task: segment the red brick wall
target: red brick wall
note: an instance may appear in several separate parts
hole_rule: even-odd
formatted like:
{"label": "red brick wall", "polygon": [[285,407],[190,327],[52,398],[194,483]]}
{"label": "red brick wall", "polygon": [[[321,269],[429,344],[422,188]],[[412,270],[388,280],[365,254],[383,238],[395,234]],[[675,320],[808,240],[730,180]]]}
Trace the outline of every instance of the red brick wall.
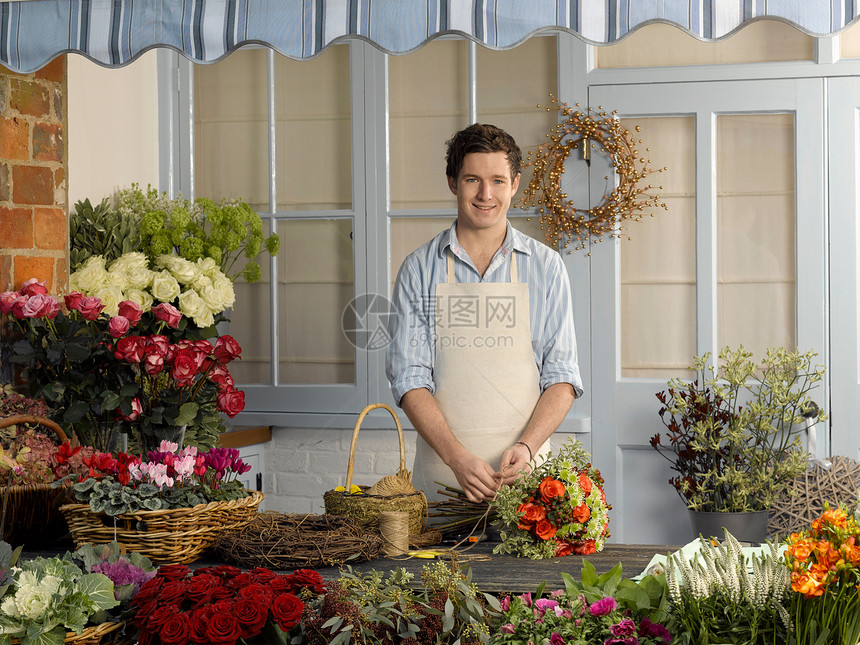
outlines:
{"label": "red brick wall", "polygon": [[46,281],[50,293],[56,293],[66,288],[68,279],[68,234],[66,168],[67,156],[64,135],[67,123],[66,100],[67,86],[65,56],[60,56],[36,73],[23,75],[14,73],[0,66],[0,291],[18,288],[26,280],[33,277]]}

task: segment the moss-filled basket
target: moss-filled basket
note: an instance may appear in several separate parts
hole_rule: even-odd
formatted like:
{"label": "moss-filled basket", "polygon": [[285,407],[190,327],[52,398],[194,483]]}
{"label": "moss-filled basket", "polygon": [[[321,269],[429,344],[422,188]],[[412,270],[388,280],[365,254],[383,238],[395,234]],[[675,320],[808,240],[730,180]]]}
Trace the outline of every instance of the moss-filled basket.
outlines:
{"label": "moss-filled basket", "polygon": [[[5,506],[2,539],[11,544],[25,544],[29,547],[52,542],[66,534],[66,527],[59,509],[61,505],[71,500],[71,483],[55,486],[45,483],[4,486],[0,486],[0,499]],[[39,425],[54,431],[61,441],[67,441],[68,437],[57,423],[44,417],[29,415],[17,415],[0,419],[0,428],[5,428],[20,424]]]}
{"label": "moss-filled basket", "polygon": [[94,513],[87,504],[67,504],[60,508],[68,524],[77,548],[87,543],[96,544],[106,544],[116,540],[129,552],[137,552],[148,557],[155,565],[176,564],[188,564],[200,558],[204,552],[212,547],[222,531],[243,528],[256,516],[257,509],[264,497],[263,493],[249,490],[249,496],[234,500],[212,502],[191,507],[150,511],[138,511],[113,517],[103,514]]}
{"label": "moss-filled basket", "polygon": [[402,427],[394,410],[386,404],[376,403],[368,406],[360,413],[354,428],[349,456],[345,491],[330,490],[324,493],[324,505],[327,514],[347,516],[355,520],[362,526],[378,532],[382,512],[403,511],[409,513],[409,535],[421,535],[425,530],[427,515],[427,499],[422,491],[397,494],[372,494],[368,492],[371,487],[359,486],[362,492],[350,494],[354,469],[355,453],[358,435],[362,422],[369,412],[378,408],[386,409],[393,417],[398,433],[400,452],[400,467],[398,473],[410,480],[405,462],[405,443]]}

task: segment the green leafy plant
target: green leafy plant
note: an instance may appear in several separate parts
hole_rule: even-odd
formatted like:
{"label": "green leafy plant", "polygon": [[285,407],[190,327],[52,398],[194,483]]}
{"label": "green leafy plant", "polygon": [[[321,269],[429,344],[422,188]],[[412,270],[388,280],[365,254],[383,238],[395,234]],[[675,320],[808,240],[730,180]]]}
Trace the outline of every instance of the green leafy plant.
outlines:
{"label": "green leafy plant", "polygon": [[423,585],[416,589],[413,583],[414,576],[401,568],[391,571],[386,575],[378,571],[355,575],[350,568],[342,572],[340,578],[330,585],[319,606],[308,608],[302,622],[305,640],[312,645],[362,643],[402,642],[412,645],[489,643],[488,620],[500,608],[495,597],[481,593],[471,581],[470,570],[465,572],[455,563],[440,562],[424,566],[421,576]]}
{"label": "green leafy plant", "polygon": [[[118,192],[118,207],[120,215],[138,223],[141,239],[141,249],[151,260],[160,255],[174,253],[193,262],[203,258],[210,258],[217,262],[223,272],[232,280],[242,277],[249,283],[260,279],[261,269],[255,258],[265,249],[272,256],[277,254],[280,242],[277,234],[263,235],[261,217],[246,203],[239,200],[223,200],[217,203],[207,198],[198,198],[193,201],[181,197],[173,198],[149,186],[145,192],[136,184]],[[240,258],[246,259],[242,270],[233,270]]]}
{"label": "green leafy plant", "polygon": [[94,255],[103,256],[109,263],[124,254],[137,250],[140,244],[140,233],[135,219],[124,217],[117,211],[110,208],[109,200],[105,198],[102,202],[94,207],[88,198],[76,203],[69,219],[70,253],[70,267],[72,272],[78,270],[88,258]]}
{"label": "green leafy plant", "polygon": [[718,370],[711,364],[709,353],[693,360],[697,378],[691,383],[676,379],[669,380],[668,391],[656,394],[661,403],[659,414],[668,431],[665,442],[659,433],[649,441],[671,464],[676,474],[669,481],[690,509],[704,511],[735,512],[767,510],[795,477],[807,468],[808,456],[801,442],[801,426],[808,416],[821,421],[827,417],[811,399],[809,393],[823,379],[824,367],[813,364],[814,352],[790,352],[783,348],[769,349],[760,364],[752,360],[752,354],[741,346],[736,350],[726,347],[720,352]]}
{"label": "green leafy plant", "polygon": [[774,542],[767,542],[768,551],[751,557],[752,574],[748,569],[748,562],[739,543],[729,532],[725,530],[725,541],[719,544],[703,540],[702,548],[691,562],[681,556],[671,555],[667,562],[666,577],[671,604],[670,623],[679,645],[694,644],[699,645],[765,643],[780,644],[788,642],[792,627],[792,621],[787,608],[790,590],[789,581],[789,569],[782,563],[780,551]]}

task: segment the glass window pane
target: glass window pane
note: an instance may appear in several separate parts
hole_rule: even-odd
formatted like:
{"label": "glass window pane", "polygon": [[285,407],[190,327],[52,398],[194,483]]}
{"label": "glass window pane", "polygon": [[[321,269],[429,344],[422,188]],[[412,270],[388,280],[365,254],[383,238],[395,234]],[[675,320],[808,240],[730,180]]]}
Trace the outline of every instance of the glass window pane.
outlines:
{"label": "glass window pane", "polygon": [[749,24],[727,38],[714,42],[702,41],[674,26],[658,23],[649,24],[635,31],[621,41],[609,46],[595,47],[596,66],[600,68],[618,68],[718,64],[784,61],[814,60],[814,38],[805,34],[788,24],[777,20],[760,20]]}
{"label": "glass window pane", "polygon": [[[271,334],[270,329],[270,256],[264,252],[255,260],[260,264],[262,274],[260,280],[250,284],[241,279],[234,282],[234,286],[237,305],[229,313],[228,333],[236,339],[242,348],[242,358],[230,364],[230,370],[235,382],[245,384],[266,384],[271,382],[270,363]],[[241,257],[232,270],[241,270],[245,263],[245,258]],[[264,230],[268,229],[265,222]]]}
{"label": "glass window pane", "polygon": [[722,115],[717,121],[718,297],[718,340],[720,346],[742,344],[756,355],[762,355],[767,348],[778,346],[795,347],[795,210],[794,119],[792,114]]}
{"label": "glass window pane", "polygon": [[389,56],[390,136],[390,185],[392,209],[425,209],[450,208],[453,202],[445,176],[445,143],[454,133],[467,125],[467,97],[466,90],[467,54],[466,42],[462,40],[440,40],[429,43],[407,56]]}
{"label": "glass window pane", "polygon": [[281,246],[278,265],[279,333],[279,378],[283,384],[316,384],[351,383],[355,382],[355,363],[354,348],[349,343],[342,329],[342,317],[344,310],[354,296],[352,219],[281,220],[278,224]]}
{"label": "glass window pane", "polygon": [[479,120],[502,128],[514,137],[526,158],[528,151],[546,141],[546,135],[557,122],[558,111],[537,110],[537,105],[546,106],[550,104],[550,94],[558,97],[557,82],[557,40],[555,36],[531,38],[515,48],[503,51],[495,51],[481,47],[477,47],[477,107]]}
{"label": "glass window pane", "polygon": [[256,211],[268,211],[268,154],[266,50],[262,49],[241,49],[215,64],[194,66],[195,188],[196,195],[216,200],[238,198],[245,199]]}
{"label": "glass window pane", "polygon": [[652,176],[663,188],[658,192],[669,210],[657,209],[653,216],[625,224],[620,244],[621,344],[621,372],[624,377],[658,378],[683,377],[689,375],[688,367],[696,350],[696,276],[695,149],[695,121],[693,117],[653,117],[622,120],[631,132],[636,124],[641,126],[642,146],[649,148],[650,168],[668,167],[668,171]]}

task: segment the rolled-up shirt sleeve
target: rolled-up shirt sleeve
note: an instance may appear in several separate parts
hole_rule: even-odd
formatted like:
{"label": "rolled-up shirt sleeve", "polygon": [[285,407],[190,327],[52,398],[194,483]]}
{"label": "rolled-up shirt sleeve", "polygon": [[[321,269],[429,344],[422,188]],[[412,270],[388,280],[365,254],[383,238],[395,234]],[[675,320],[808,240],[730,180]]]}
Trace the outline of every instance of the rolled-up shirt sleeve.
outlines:
{"label": "rolled-up shirt sleeve", "polygon": [[386,353],[386,374],[390,383],[395,400],[399,406],[403,395],[410,390],[426,387],[431,393],[435,392],[432,367],[434,358],[432,341],[433,329],[430,324],[431,308],[430,296],[424,292],[426,288],[421,284],[420,271],[413,257],[407,257],[399,271],[395,283],[393,294],[393,314],[389,320],[390,341]]}
{"label": "rolled-up shirt sleeve", "polygon": [[572,295],[568,276],[560,257],[556,255],[554,260],[548,263],[547,285],[552,285],[546,292],[544,324],[540,334],[543,344],[538,363],[540,370],[540,386],[542,391],[555,384],[565,382],[573,385],[577,399],[583,394],[583,386],[579,368],[572,308]]}

